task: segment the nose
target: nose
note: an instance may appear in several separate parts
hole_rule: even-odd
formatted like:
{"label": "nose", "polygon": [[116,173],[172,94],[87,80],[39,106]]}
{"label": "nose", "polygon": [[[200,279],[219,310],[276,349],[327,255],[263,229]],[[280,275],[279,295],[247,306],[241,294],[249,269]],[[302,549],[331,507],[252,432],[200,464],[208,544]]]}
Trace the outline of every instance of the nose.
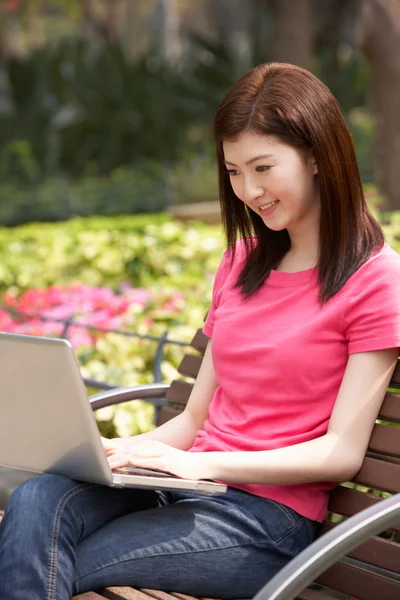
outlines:
{"label": "nose", "polygon": [[250,203],[254,201],[258,198],[264,195],[265,190],[255,179],[250,177],[251,178],[246,178],[244,186],[244,198],[246,203]]}

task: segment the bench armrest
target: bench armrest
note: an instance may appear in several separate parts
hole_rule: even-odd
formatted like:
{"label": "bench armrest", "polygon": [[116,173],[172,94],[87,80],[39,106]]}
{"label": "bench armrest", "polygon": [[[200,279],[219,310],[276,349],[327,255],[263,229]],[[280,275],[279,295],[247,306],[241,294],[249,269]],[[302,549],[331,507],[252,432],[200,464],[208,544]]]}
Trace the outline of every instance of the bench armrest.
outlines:
{"label": "bench armrest", "polygon": [[311,583],[321,574],[346,554],[371,537],[400,522],[400,493],[381,501],[351,517],[339,524],[319,538],[289,563],[254,596],[253,600],[293,600]]}
{"label": "bench armrest", "polygon": [[129,387],[123,387],[117,388],[89,396],[89,400],[93,410],[98,410],[98,409],[114,405],[132,400],[145,400],[159,407],[166,403],[166,394],[171,384],[160,383],[156,384],[148,384]]}

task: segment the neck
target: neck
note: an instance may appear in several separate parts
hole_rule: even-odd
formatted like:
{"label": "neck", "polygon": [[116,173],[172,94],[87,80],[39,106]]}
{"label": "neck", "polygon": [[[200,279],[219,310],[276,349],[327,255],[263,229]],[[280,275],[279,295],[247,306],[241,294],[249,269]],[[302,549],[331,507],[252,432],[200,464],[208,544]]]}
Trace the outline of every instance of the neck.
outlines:
{"label": "neck", "polygon": [[320,203],[315,202],[315,208],[309,213],[305,219],[299,222],[292,228],[288,229],[291,245],[290,249],[284,259],[289,260],[295,264],[299,264],[304,269],[315,267],[318,261],[319,247],[319,239]]}
{"label": "neck", "polygon": [[312,232],[308,232],[303,234],[294,235],[290,232],[291,247],[278,265],[277,270],[283,271],[294,272],[309,269],[315,267],[318,261],[318,251],[319,247],[318,238],[319,238],[317,230],[315,228]]}

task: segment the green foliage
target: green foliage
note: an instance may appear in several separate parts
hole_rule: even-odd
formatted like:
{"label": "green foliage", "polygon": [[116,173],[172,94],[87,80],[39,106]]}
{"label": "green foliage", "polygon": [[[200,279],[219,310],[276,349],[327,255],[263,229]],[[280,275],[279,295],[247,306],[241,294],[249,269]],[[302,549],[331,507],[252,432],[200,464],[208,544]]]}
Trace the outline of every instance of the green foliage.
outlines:
{"label": "green foliage", "polygon": [[[260,9],[254,28],[253,45],[246,65],[240,64],[234,51],[225,40],[214,43],[198,35],[190,36],[186,60],[179,71],[168,67],[152,52],[139,60],[131,61],[119,45],[106,45],[97,49],[82,40],[65,38],[25,57],[14,57],[5,65],[8,84],[8,98],[0,114],[0,220],[6,224],[15,224],[32,219],[63,219],[73,215],[106,214],[161,210],[172,198],[167,185],[170,171],[177,201],[210,199],[216,192],[215,175],[208,166],[215,158],[210,144],[212,119],[222,97],[241,72],[265,59],[265,37],[269,22],[264,9]],[[372,125],[368,110],[368,70],[359,53],[340,54],[332,61],[332,49],[325,45],[319,52],[317,73],[332,89],[343,109],[353,132],[364,181],[372,181]]]}
{"label": "green foliage", "polygon": [[119,45],[109,46],[97,52],[83,41],[64,39],[56,45],[51,45],[24,57],[13,57],[7,64],[10,104],[9,110],[0,116],[0,148],[15,140],[28,142],[42,177],[61,171],[76,176],[85,174],[88,165],[95,165],[97,172],[106,173],[122,165],[130,165],[136,161],[149,158],[167,162],[176,158],[185,138],[190,115],[186,100],[188,93],[185,79],[155,60],[150,56],[136,62],[130,62]]}
{"label": "green foliage", "polygon": [[69,88],[73,95],[72,104],[75,110],[75,119],[60,128],[60,167],[77,175],[82,172],[82,165],[95,160],[100,172],[107,172],[116,167],[143,158],[156,158],[162,161],[175,159],[183,142],[189,117],[185,102],[185,86],[178,76],[164,65],[154,62],[149,66],[148,59],[130,63],[120,46],[110,46],[104,51],[90,60],[85,56],[87,50],[81,42],[76,47],[69,80]]}
{"label": "green foliage", "polygon": [[[222,239],[220,226],[208,226],[198,223],[175,223],[167,215],[77,218],[58,224],[30,224],[11,229],[0,228],[0,291],[19,296],[25,290],[63,284],[79,280],[89,285],[110,287],[116,290],[127,280],[135,287],[144,287],[152,293],[152,301],[145,307],[132,305],[128,318],[121,328],[144,334],[160,336],[168,329],[170,339],[189,341],[198,327],[202,325],[205,314],[209,307],[213,279],[222,254]],[[156,348],[155,342],[126,337],[111,333],[99,337],[93,346],[82,346],[77,349],[77,356],[84,376],[123,385],[134,385],[153,382],[153,361]],[[103,435],[132,435],[151,428],[153,420],[153,410],[150,405],[138,401],[100,411],[97,416]],[[178,376],[177,367],[183,355],[184,347],[168,344],[164,348],[162,371],[163,381],[170,381]],[[174,298],[175,292],[181,292],[179,298]]]}
{"label": "green foliage", "polygon": [[183,290],[190,295],[199,293],[203,284],[212,280],[221,252],[222,237],[220,227],[210,227],[200,224],[182,224],[174,222],[166,215],[78,218],[59,224],[29,224],[14,229],[0,228],[0,290],[12,289],[17,294],[31,288],[44,288],[55,284],[59,285],[79,280],[89,285],[105,286],[117,289],[126,279],[135,287],[155,287],[171,290]]}
{"label": "green foliage", "polygon": [[360,51],[349,48],[343,50],[326,44],[321,50],[317,58],[317,63],[316,74],[329,88],[337,99],[341,108],[346,115],[355,108],[361,107],[368,108],[370,101],[369,97],[370,81],[370,76],[367,63]]}
{"label": "green foliage", "polygon": [[218,200],[219,195],[218,186],[218,174],[214,154],[211,150],[207,153],[185,158],[179,161],[171,171],[169,176],[170,184],[173,196],[174,204],[179,204],[206,201],[213,201]]}
{"label": "green foliage", "polygon": [[389,213],[381,212],[381,219],[384,223],[383,228],[385,233],[385,237],[388,244],[400,254],[400,211],[394,211]]}
{"label": "green foliage", "polygon": [[28,179],[37,172],[35,162],[26,142],[14,142],[12,154],[7,155],[8,160],[0,161],[0,178],[11,161],[14,161],[14,173],[20,172],[21,180],[26,182],[23,186],[15,180],[11,181],[5,177],[0,180],[0,221],[3,225],[12,226],[32,221],[60,221],[74,216],[105,215],[112,215],[149,212],[153,213],[165,209],[169,201],[166,179],[167,175],[159,164],[148,161],[133,169],[121,167],[104,176],[92,176],[88,175],[77,180],[57,176],[26,184]]}
{"label": "green foliage", "polygon": [[362,180],[366,184],[374,181],[373,169],[372,152],[373,129],[372,116],[370,112],[361,108],[354,108],[348,113],[347,120],[354,140],[359,167]]}

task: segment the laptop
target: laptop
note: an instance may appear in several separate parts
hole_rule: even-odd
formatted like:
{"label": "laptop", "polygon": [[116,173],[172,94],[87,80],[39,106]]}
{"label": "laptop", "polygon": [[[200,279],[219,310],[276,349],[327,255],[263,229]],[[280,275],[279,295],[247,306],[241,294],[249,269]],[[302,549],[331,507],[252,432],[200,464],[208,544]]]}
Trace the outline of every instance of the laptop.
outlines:
{"label": "laptop", "polygon": [[53,473],[67,476],[77,480],[111,486],[177,491],[193,491],[208,495],[219,495],[227,492],[227,486],[213,481],[182,479],[170,474],[131,467],[111,471],[101,442],[100,435],[81,374],[71,345],[67,340],[26,335],[0,333],[0,419],[1,425],[0,448],[0,466],[38,473]]}

